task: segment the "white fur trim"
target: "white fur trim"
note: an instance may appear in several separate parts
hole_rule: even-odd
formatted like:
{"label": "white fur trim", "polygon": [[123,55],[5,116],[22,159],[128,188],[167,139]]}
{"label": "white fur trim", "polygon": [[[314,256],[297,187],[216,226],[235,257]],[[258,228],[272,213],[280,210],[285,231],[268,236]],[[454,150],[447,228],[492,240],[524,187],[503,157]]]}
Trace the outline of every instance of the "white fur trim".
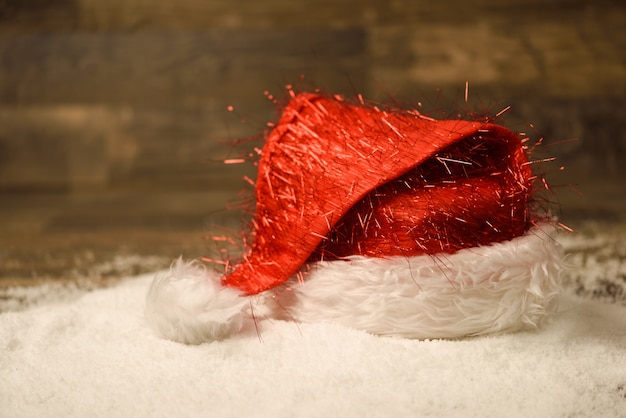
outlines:
{"label": "white fur trim", "polygon": [[487,246],[461,250],[454,254],[441,254],[434,256],[375,258],[356,256],[344,260],[316,263],[302,284],[293,279],[263,296],[257,303],[265,304],[269,315],[304,322],[332,322],[378,334],[414,338],[451,338],[499,332],[507,332],[536,327],[549,312],[555,309],[560,286],[562,251],[559,244],[543,230],[534,228],[524,235],[513,240]]}
{"label": "white fur trim", "polygon": [[198,262],[185,262],[179,258],[171,267],[169,272],[154,279],[147,295],[145,315],[148,323],[161,337],[188,344],[195,344],[224,338],[240,330],[242,324],[243,310],[248,301],[238,290],[222,286],[219,275],[204,268]]}

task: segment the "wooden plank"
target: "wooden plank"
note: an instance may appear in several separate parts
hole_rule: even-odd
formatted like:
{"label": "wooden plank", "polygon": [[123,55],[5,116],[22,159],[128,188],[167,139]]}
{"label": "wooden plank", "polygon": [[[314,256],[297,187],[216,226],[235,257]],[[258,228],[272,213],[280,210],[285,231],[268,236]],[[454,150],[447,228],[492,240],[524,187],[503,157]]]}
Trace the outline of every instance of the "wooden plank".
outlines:
{"label": "wooden plank", "polygon": [[544,18],[548,21],[570,22],[581,16],[620,6],[617,2],[603,1],[589,2],[573,0],[513,0],[505,2],[498,0],[449,1],[443,2],[404,0],[385,2],[377,0],[303,0],[299,1],[281,0],[173,0],[20,0],[3,3],[0,7],[0,31],[14,32],[40,30],[53,31],[101,31],[173,29],[180,30],[202,30],[224,28],[252,28],[275,29],[372,27],[378,25],[410,26],[426,23],[457,24],[484,19],[492,21],[506,21],[509,27],[521,18]]}
{"label": "wooden plank", "polygon": [[256,143],[246,143],[238,147],[234,140],[262,134],[266,122],[273,120],[274,106],[267,102],[264,116],[258,115],[260,121],[244,123],[225,109],[172,107],[139,108],[92,106],[62,106],[0,107],[0,190],[47,190],[100,189],[110,187],[134,187],[139,185],[145,189],[173,188],[182,190],[197,187],[207,189],[242,188],[244,175],[254,177],[255,168],[251,162],[247,164],[226,165],[222,162],[228,158],[248,157]]}
{"label": "wooden plank", "polygon": [[5,35],[0,37],[0,61],[3,65],[0,81],[0,101],[5,104],[102,103],[137,105],[202,105],[215,100],[222,102],[256,100],[257,105],[263,102],[262,90],[282,88],[286,82],[295,82],[301,73],[321,80],[321,84],[337,84],[338,78],[346,86],[345,74],[349,74],[362,90],[366,71],[362,64],[366,56],[366,35],[359,29],[337,30],[322,29],[296,32],[279,31],[139,32],[33,34]]}
{"label": "wooden plank", "polygon": [[466,80],[474,87],[486,87],[510,94],[527,94],[557,98],[623,97],[626,93],[626,64],[623,58],[626,47],[626,32],[620,28],[626,24],[626,9],[610,9],[587,15],[579,12],[573,24],[550,20],[545,16],[531,19],[529,14],[506,20],[473,19],[458,25],[450,25],[428,22],[399,30],[397,26],[371,28],[372,76],[386,85],[393,91],[413,91],[423,88],[463,86]]}

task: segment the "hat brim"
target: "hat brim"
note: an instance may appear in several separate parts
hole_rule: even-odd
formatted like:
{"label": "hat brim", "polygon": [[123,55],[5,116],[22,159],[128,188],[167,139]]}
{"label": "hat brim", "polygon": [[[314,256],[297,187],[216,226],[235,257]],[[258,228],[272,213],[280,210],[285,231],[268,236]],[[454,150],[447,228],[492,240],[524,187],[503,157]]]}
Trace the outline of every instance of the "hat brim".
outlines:
{"label": "hat brim", "polygon": [[381,258],[354,256],[339,260],[317,262],[309,266],[311,270],[303,282],[294,277],[282,285],[256,297],[255,307],[257,318],[264,312],[270,316],[304,322],[331,322],[382,335],[424,339],[433,338],[452,338],[502,332],[510,332],[537,327],[548,313],[556,308],[562,268],[562,250],[545,226],[532,228],[523,236],[486,246],[464,249],[453,254],[445,254]]}

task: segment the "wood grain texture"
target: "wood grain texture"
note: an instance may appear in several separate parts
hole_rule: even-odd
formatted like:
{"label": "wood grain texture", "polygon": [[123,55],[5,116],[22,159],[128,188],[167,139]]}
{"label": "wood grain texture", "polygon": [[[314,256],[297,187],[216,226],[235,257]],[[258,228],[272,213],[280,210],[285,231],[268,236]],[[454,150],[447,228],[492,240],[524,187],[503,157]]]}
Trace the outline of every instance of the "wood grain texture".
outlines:
{"label": "wood grain texture", "polygon": [[[253,164],[224,165],[218,161],[252,153],[260,143],[243,141],[236,149],[232,140],[261,134],[276,117],[276,107],[263,95],[264,89],[282,98],[286,83],[350,95],[357,93],[384,102],[395,101],[440,116],[496,113],[510,105],[502,124],[536,138],[546,136],[539,157],[558,157],[548,174],[558,194],[560,217],[574,228],[589,219],[610,221],[609,229],[626,216],[626,164],[626,30],[626,2],[609,0],[445,0],[345,0],[0,0],[0,285],[93,276],[98,281],[131,273],[118,269],[102,270],[103,265],[114,266],[117,258],[138,255],[137,270],[158,268],[145,258],[156,254],[160,268],[181,253],[188,258],[210,254],[211,248],[204,236],[210,225],[220,225],[210,231],[238,238],[241,213],[224,210],[244,187],[243,176],[255,177]],[[469,81],[469,103],[464,102],[465,81]],[[582,195],[569,191],[570,185],[582,191]]]}
{"label": "wood grain texture", "polygon": [[[423,110],[452,116],[469,110],[493,114],[511,104],[505,123],[518,130],[528,130],[528,122],[534,123],[533,136],[545,134],[547,143],[577,138],[576,144],[550,148],[576,176],[617,179],[626,172],[620,162],[625,156],[624,103],[626,96],[626,4],[604,0],[592,3],[575,0],[516,0],[504,3],[494,0],[432,2],[424,1],[324,1],[130,0],[4,0],[0,2],[0,189],[104,187],[159,181],[156,187],[179,187],[183,184],[224,184],[224,176],[239,179],[244,173],[236,169],[230,172],[195,163],[203,158],[219,158],[228,151],[219,140],[260,134],[277,110],[263,95],[264,89],[281,97],[285,83],[298,84],[302,74],[306,85],[349,95],[356,93],[381,101],[396,100],[412,107],[422,102]],[[470,103],[463,103],[465,81],[470,84]],[[230,116],[223,110],[230,104],[237,110]]]}

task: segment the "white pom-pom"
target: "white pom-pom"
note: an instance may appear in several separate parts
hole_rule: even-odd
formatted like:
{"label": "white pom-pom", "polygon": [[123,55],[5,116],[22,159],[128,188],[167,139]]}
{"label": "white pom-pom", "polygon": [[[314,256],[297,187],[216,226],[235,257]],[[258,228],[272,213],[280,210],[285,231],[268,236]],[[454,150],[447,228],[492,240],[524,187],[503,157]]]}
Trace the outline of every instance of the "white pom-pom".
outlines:
{"label": "white pom-pom", "polygon": [[222,339],[241,330],[244,310],[248,300],[238,290],[222,286],[219,275],[206,269],[197,262],[185,262],[179,258],[171,267],[168,273],[155,278],[147,295],[145,316],[150,325],[161,337],[188,344],[199,344],[203,342]]}

